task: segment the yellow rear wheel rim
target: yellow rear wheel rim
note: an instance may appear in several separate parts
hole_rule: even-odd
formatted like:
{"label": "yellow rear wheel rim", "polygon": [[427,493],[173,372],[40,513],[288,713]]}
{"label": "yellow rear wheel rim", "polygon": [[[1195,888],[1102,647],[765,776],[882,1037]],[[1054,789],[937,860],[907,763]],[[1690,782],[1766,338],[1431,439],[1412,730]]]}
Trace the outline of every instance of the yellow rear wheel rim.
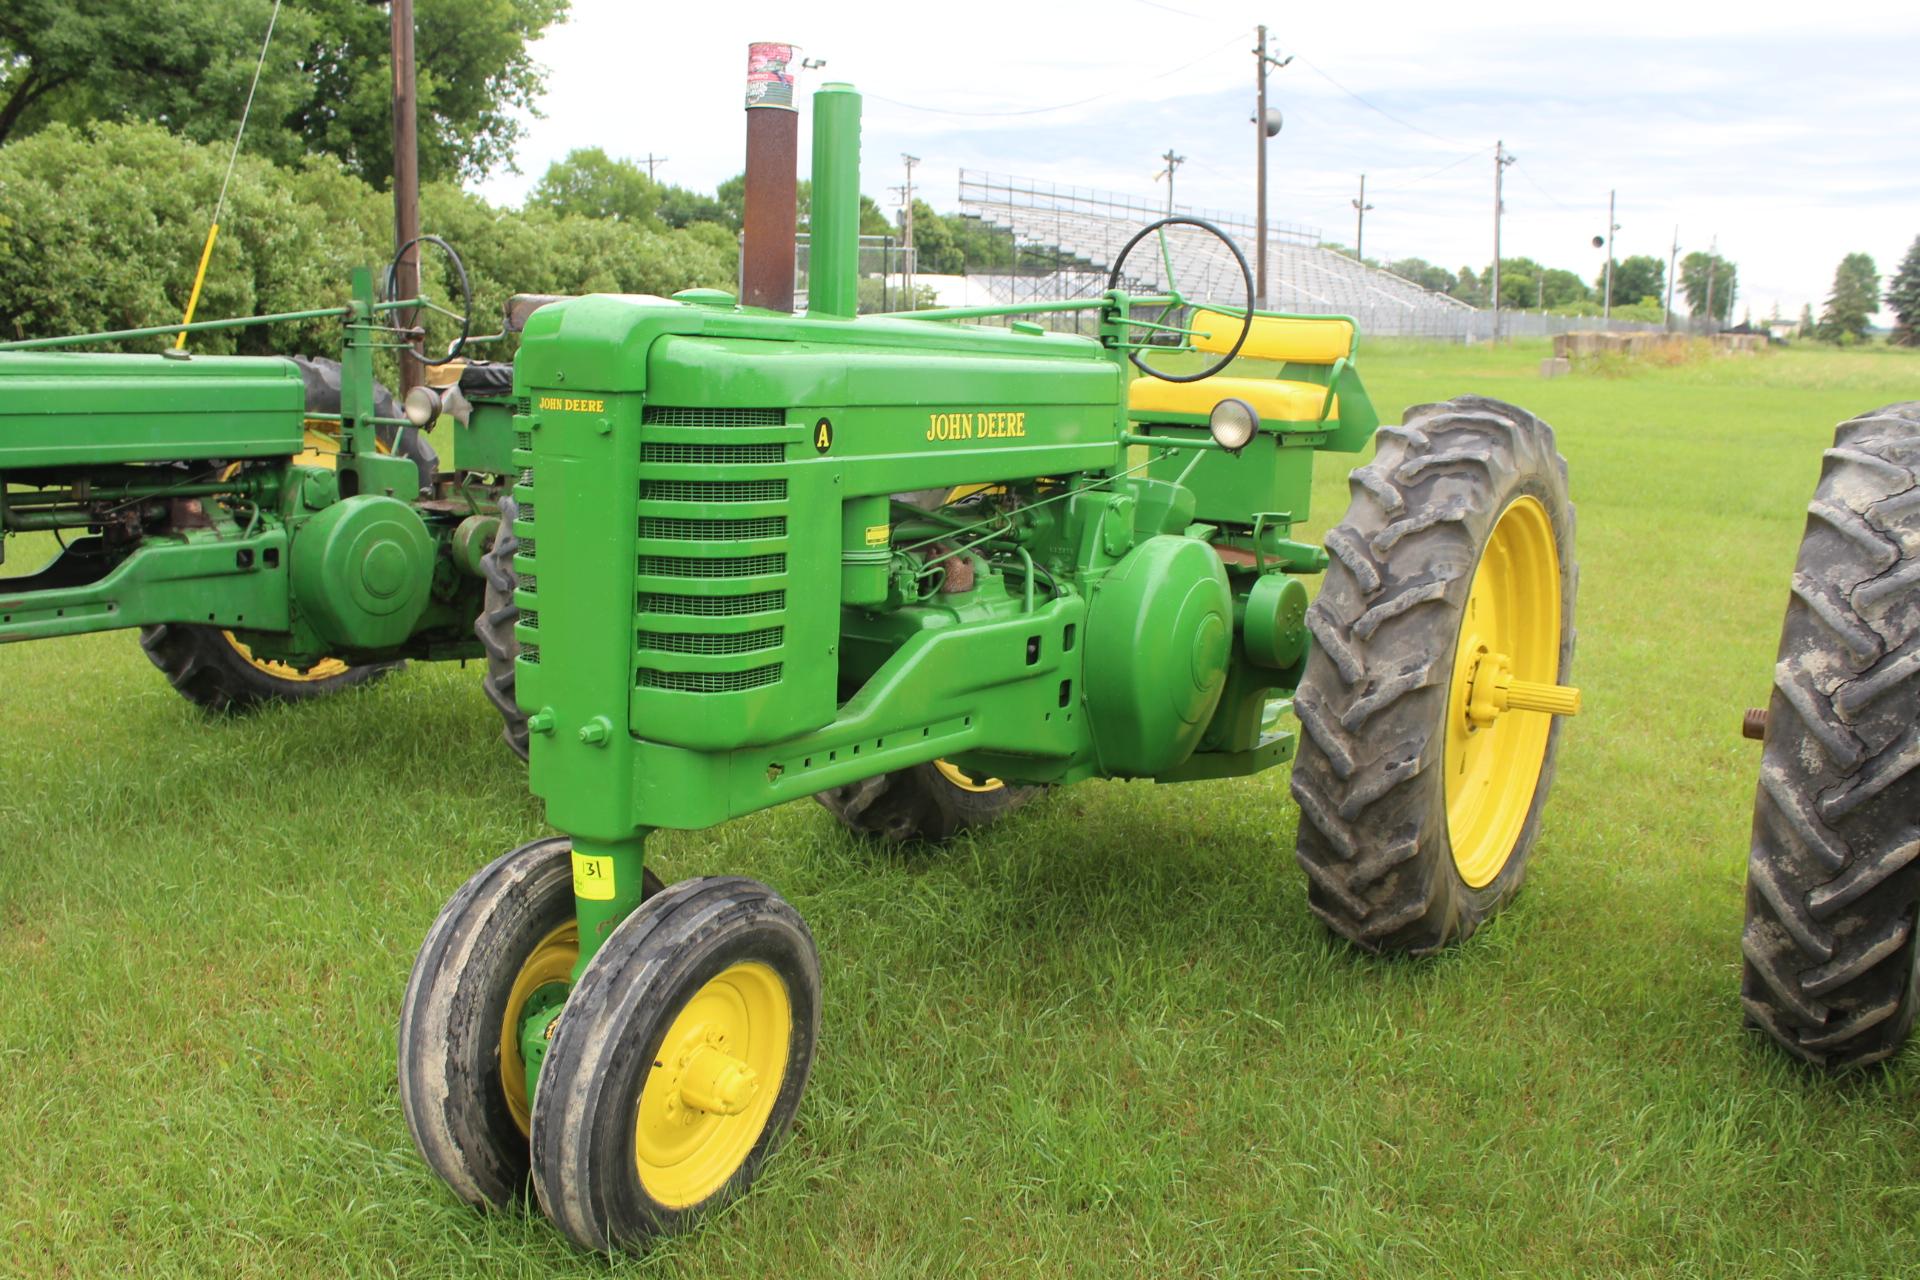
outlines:
{"label": "yellow rear wheel rim", "polygon": [[512,1117],[523,1135],[530,1134],[530,1108],[520,1036],[521,1024],[529,1000],[538,990],[551,984],[569,982],[579,953],[577,922],[570,920],[547,933],[524,961],[512,985],[501,1026],[499,1064],[501,1086]]}
{"label": "yellow rear wheel rim", "polygon": [[1447,701],[1445,794],[1449,837],[1456,869],[1467,885],[1480,889],[1493,882],[1509,861],[1534,802],[1553,718],[1538,712],[1510,712],[1477,727],[1467,714],[1469,694],[1481,662],[1506,656],[1514,679],[1556,684],[1561,636],[1561,582],[1551,518],[1539,500],[1524,495],[1507,506],[1497,521],[1474,574],[1460,628]]}
{"label": "yellow rear wheel rim", "polygon": [[991,778],[977,781],[960,768],[941,758],[933,762],[935,768],[947,781],[966,791],[974,793],[990,793],[1004,788],[1006,784],[1001,779]]}
{"label": "yellow rear wheel rim", "polygon": [[769,965],[745,961],[727,968],[699,989],[675,1017],[660,1046],[641,1092],[635,1122],[635,1158],[639,1180],[649,1196],[668,1209],[696,1205],[720,1191],[748,1158],[763,1133],[783,1083],[792,1033],[793,1014],[786,984]]}
{"label": "yellow rear wheel rim", "polygon": [[256,657],[248,646],[231,632],[222,630],[222,636],[241,658],[254,668],[274,678],[299,683],[312,683],[342,675],[350,670],[349,665],[340,659],[330,657],[322,658],[310,667],[302,669],[288,663]]}

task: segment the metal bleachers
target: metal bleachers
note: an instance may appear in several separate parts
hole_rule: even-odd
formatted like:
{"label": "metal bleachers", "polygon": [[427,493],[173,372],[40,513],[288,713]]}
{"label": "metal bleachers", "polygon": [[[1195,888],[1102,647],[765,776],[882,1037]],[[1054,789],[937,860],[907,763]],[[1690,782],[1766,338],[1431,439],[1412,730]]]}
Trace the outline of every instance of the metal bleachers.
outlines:
{"label": "metal bleachers", "polygon": [[[1143,225],[1165,215],[1166,210],[1120,195],[961,170],[959,195],[960,211],[1006,231],[1030,260],[1034,250],[1057,252],[1064,269],[1050,273],[1031,269],[986,275],[980,280],[995,296],[1009,302],[1092,296],[1105,286],[1104,276],[1128,241]],[[1268,307],[1278,310],[1353,315],[1367,333],[1447,335],[1471,330],[1476,313],[1473,307],[1322,247],[1317,229],[1270,221],[1268,239]],[[1165,259],[1185,296],[1243,305],[1246,292],[1238,266],[1223,243],[1202,232],[1181,227],[1167,236]],[[1142,244],[1126,261],[1127,287],[1141,292],[1166,287],[1162,254],[1157,244]],[[1176,206],[1175,212],[1205,219],[1235,238],[1251,261],[1255,227],[1242,215]]]}

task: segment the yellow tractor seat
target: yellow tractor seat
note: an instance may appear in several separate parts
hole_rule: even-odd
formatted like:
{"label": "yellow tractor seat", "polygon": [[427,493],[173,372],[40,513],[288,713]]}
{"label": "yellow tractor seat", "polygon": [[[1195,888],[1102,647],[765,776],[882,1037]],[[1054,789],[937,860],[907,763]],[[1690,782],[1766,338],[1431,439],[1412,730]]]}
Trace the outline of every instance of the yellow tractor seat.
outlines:
{"label": "yellow tractor seat", "polygon": [[1338,418],[1338,396],[1329,399],[1326,387],[1310,383],[1277,379],[1218,376],[1191,383],[1176,383],[1149,376],[1138,376],[1129,384],[1129,416],[1142,421],[1161,420],[1158,415],[1179,415],[1205,419],[1222,399],[1242,398],[1253,407],[1263,423],[1319,422],[1324,417],[1329,420]]}
{"label": "yellow tractor seat", "polygon": [[[1352,354],[1355,335],[1354,323],[1343,317],[1256,315],[1238,355],[1243,358],[1328,366]],[[1223,353],[1231,349],[1245,318],[1197,307],[1192,317],[1193,346],[1202,352]]]}

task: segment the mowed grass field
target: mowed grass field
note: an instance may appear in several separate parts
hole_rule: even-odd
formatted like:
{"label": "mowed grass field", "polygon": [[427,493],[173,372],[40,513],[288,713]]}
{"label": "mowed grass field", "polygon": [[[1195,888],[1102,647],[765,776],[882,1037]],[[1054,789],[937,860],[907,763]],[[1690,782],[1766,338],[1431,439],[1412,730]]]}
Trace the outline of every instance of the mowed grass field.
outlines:
{"label": "mowed grass field", "polygon": [[[453,1201],[413,1153],[395,1096],[395,1016],[416,947],[443,901],[485,860],[545,830],[470,668],[425,665],[331,704],[210,720],[170,692],[127,633],[4,649],[0,672],[0,1270],[16,1275],[885,1277],[933,1275],[1880,1276],[1920,1270],[1920,1045],[1880,1073],[1838,1082],[1803,1073],[1742,1029],[1737,998],[1743,871],[1758,746],[1737,736],[1741,708],[1763,702],[1804,508],[1835,421],[1920,392],[1920,357],[1795,351],[1610,377],[1538,378],[1539,345],[1493,350],[1370,345],[1361,363],[1382,413],[1470,391],[1520,402],[1557,427],[1579,513],[1578,680],[1588,708],[1570,727],[1527,888],[1510,911],[1452,953],[1424,962],[1365,958],[1329,938],[1306,909],[1285,774],[1190,787],[1096,782],[1049,795],[995,831],[908,858],[852,840],[817,806],[797,803],[707,832],[662,834],[652,848],[664,877],[743,872],[779,887],[811,922],[824,962],[821,1053],[792,1138],[748,1197],[639,1261],[574,1254],[534,1211],[481,1217]],[[1314,534],[1339,519],[1349,458],[1322,460]]]}

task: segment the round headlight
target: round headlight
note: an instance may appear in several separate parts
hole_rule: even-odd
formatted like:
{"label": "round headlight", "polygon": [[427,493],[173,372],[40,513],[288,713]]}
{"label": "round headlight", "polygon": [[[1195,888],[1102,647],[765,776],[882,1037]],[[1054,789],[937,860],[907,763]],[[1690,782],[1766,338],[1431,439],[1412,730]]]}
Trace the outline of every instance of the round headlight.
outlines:
{"label": "round headlight", "polygon": [[1210,414],[1209,429],[1213,440],[1228,452],[1238,453],[1250,443],[1258,429],[1259,417],[1253,406],[1243,399],[1227,398],[1217,403]]}
{"label": "round headlight", "polygon": [[421,429],[430,428],[440,415],[442,402],[438,390],[425,386],[418,386],[409,391],[404,400],[403,410],[405,418],[415,427]]}

